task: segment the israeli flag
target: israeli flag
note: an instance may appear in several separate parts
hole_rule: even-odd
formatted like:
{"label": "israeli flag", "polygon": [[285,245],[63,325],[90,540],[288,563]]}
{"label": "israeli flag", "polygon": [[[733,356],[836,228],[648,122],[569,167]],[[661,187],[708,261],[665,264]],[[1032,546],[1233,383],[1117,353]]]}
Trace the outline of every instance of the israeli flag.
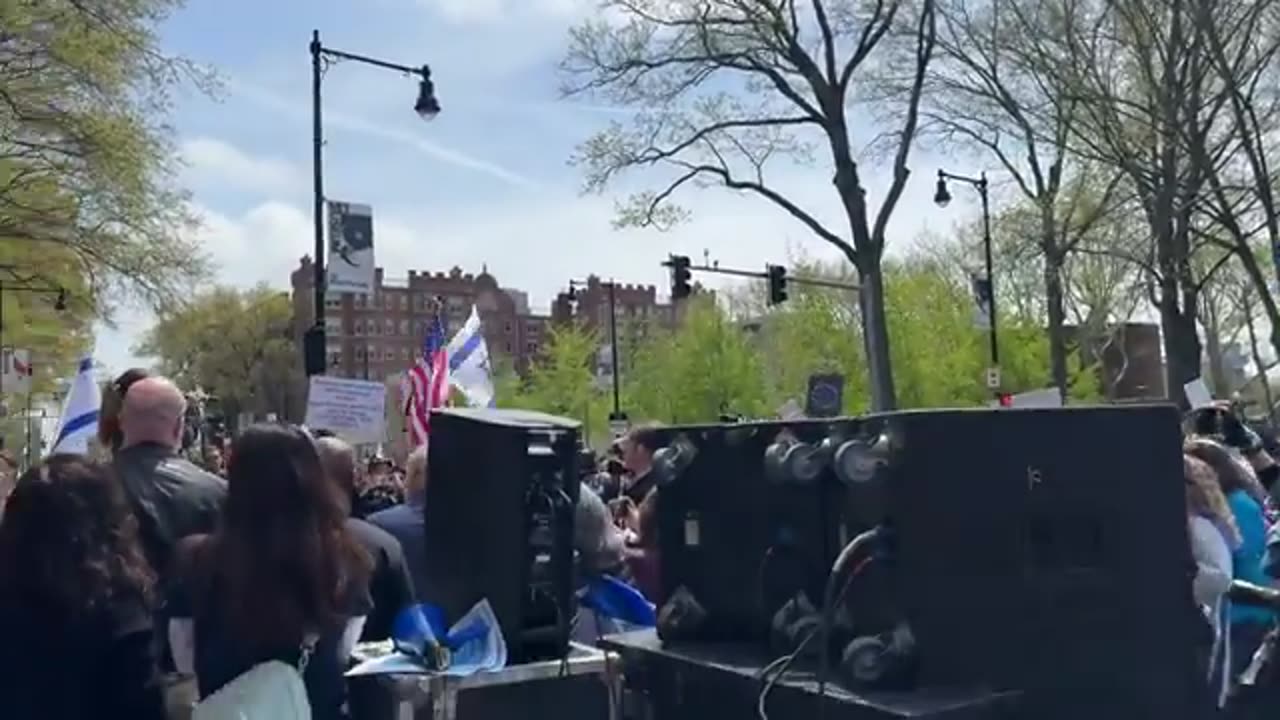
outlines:
{"label": "israeli flag", "polygon": [[450,366],[450,380],[452,385],[462,392],[472,407],[496,407],[495,393],[491,373],[490,359],[477,308],[473,305],[471,313],[467,321],[448,344],[447,350]]}
{"label": "israeli flag", "polygon": [[92,357],[85,357],[80,362],[77,374],[73,381],[62,412],[55,441],[49,454],[71,453],[84,455],[88,453],[90,440],[97,434],[100,404],[100,389],[93,373],[94,367]]}

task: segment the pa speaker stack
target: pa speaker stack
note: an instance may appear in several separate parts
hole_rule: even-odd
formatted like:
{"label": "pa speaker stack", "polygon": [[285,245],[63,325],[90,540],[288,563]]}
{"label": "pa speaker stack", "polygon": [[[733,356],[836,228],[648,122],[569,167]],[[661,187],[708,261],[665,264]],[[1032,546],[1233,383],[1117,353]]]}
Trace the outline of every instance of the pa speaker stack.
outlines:
{"label": "pa speaker stack", "polygon": [[489,601],[498,620],[513,663],[566,656],[571,624],[576,609],[573,540],[575,508],[579,496],[577,422],[539,413],[511,410],[447,409],[432,414],[425,509],[427,588],[419,589],[428,601],[443,608],[452,623],[482,598]]}
{"label": "pa speaker stack", "polygon": [[670,617],[663,639],[765,639],[797,597],[817,606],[829,568],[848,539],[875,525],[889,538],[888,553],[869,576],[854,577],[839,610],[834,658],[860,635],[911,636],[913,683],[919,687],[972,686],[1026,691],[1029,718],[1115,717],[1160,719],[1188,717],[1201,698],[1195,648],[1199,617],[1191,596],[1192,565],[1186,528],[1179,413],[1172,405],[1049,409],[904,412],[817,421],[667,428],[658,466],[664,613]]}

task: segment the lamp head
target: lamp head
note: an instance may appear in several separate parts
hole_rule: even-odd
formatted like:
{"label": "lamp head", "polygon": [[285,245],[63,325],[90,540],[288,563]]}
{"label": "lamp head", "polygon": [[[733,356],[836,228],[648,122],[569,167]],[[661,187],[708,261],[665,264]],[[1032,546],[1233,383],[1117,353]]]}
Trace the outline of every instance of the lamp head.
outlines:
{"label": "lamp head", "polygon": [[948,206],[952,198],[947,185],[945,178],[940,175],[937,181],[936,190],[934,198],[934,202],[940,207],[944,208]]}
{"label": "lamp head", "polygon": [[429,67],[424,65],[421,71],[422,77],[419,86],[419,93],[414,105],[415,112],[424,120],[430,120],[440,113],[441,108],[434,92],[434,85],[431,80]]}

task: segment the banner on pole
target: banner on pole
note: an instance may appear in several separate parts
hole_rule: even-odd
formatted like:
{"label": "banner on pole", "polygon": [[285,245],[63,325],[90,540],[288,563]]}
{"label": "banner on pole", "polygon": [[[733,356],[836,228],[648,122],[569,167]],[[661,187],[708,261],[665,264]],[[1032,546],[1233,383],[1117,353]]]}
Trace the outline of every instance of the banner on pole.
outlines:
{"label": "banner on pole", "polygon": [[367,205],[330,201],[328,205],[329,231],[329,249],[327,263],[327,292],[370,294],[374,291],[375,275],[375,258],[371,207]]}

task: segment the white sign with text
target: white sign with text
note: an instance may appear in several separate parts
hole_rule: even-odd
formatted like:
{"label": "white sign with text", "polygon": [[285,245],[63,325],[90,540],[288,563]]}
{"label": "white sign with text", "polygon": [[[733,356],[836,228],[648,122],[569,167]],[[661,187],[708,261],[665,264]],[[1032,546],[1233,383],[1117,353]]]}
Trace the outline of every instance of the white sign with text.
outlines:
{"label": "white sign with text", "polygon": [[310,383],[305,423],[309,428],[329,430],[350,443],[379,443],[385,441],[386,423],[385,419],[386,389],[381,382],[318,376],[312,376]]}

